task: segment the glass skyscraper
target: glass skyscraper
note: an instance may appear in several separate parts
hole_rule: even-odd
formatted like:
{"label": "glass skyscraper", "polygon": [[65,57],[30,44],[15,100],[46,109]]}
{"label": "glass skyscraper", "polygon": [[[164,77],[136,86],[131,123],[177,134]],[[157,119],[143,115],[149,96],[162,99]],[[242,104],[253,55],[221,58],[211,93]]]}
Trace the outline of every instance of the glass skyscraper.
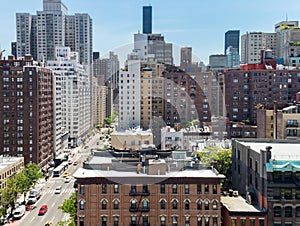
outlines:
{"label": "glass skyscraper", "polygon": [[152,6],[143,6],[143,34],[151,34],[152,32]]}
{"label": "glass skyscraper", "polygon": [[225,39],[224,54],[226,54],[227,49],[230,45],[231,46],[234,48],[238,50],[238,55],[239,53],[239,47],[240,31],[238,30],[230,30],[225,33]]}

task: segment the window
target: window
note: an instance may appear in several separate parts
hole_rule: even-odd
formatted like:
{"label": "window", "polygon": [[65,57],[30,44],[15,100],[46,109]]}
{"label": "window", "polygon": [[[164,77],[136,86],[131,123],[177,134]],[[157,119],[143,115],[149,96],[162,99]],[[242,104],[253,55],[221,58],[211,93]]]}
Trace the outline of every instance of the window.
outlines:
{"label": "window", "polygon": [[213,185],[213,194],[217,194],[217,185]]}
{"label": "window", "polygon": [[165,184],[161,184],[160,187],[160,192],[161,194],[165,194]]}
{"label": "window", "polygon": [[255,219],[250,219],[250,226],[255,226]]}
{"label": "window", "polygon": [[178,209],[178,202],[175,198],[172,202],[172,209]]}
{"label": "window", "polygon": [[197,194],[201,194],[201,184],[197,184]]}
{"label": "window", "polygon": [[144,199],[142,203],[143,205],[143,209],[149,209],[149,201],[146,199]]}
{"label": "window", "polygon": [[134,199],[132,200],[131,201],[131,207],[129,208],[133,209],[136,209],[137,206],[136,205],[137,201]]}
{"label": "window", "polygon": [[185,218],[185,226],[190,226],[190,218],[191,217],[187,216]]}
{"label": "window", "polygon": [[136,191],[136,186],[137,185],[133,184],[131,186],[131,193],[136,193],[137,189]]}
{"label": "window", "polygon": [[259,226],[264,226],[264,219],[259,219]]}
{"label": "window", "polygon": [[296,208],[295,215],[296,213],[296,217],[300,217],[300,206],[297,206]]}
{"label": "window", "polygon": [[165,216],[161,216],[160,219],[160,225],[162,226],[166,226],[166,220]]}
{"label": "window", "polygon": [[143,185],[143,193],[148,193],[148,185]]}
{"label": "window", "polygon": [[106,194],[107,192],[107,185],[106,184],[102,184],[102,194]]}
{"label": "window", "polygon": [[184,202],[185,210],[189,210],[190,208],[190,201],[189,200],[185,200]]}
{"label": "window", "polygon": [[105,210],[107,209],[107,202],[108,201],[104,200],[102,202],[102,209]]}
{"label": "window", "polygon": [[85,194],[84,187],[84,185],[80,185],[80,194],[83,195]]}
{"label": "window", "polygon": [[189,185],[187,183],[185,186],[185,194],[189,194]]}
{"label": "window", "polygon": [[118,184],[114,184],[114,193],[119,193],[119,185]]}
{"label": "window", "polygon": [[292,198],[292,189],[285,189],[284,192],[284,198],[288,200],[291,200]]}
{"label": "window", "polygon": [[102,216],[102,226],[106,226],[107,225],[106,221],[107,223],[107,217],[106,216]]}
{"label": "window", "polygon": [[197,210],[201,210],[202,208],[202,202],[203,201],[199,200],[197,202]]}
{"label": "window", "polygon": [[145,226],[148,226],[148,216],[143,216],[142,219],[143,224],[141,225]]}
{"label": "window", "polygon": [[114,203],[114,207],[112,208],[117,209],[119,209],[119,202],[116,198],[116,200],[114,200],[113,205]]}
{"label": "window", "polygon": [[178,217],[176,216],[172,216],[172,226],[178,226]]}
{"label": "window", "polygon": [[274,213],[274,217],[281,217],[281,207],[279,206],[275,206],[273,209]]}
{"label": "window", "polygon": [[136,216],[131,216],[131,225],[136,225],[137,221],[136,223]]}
{"label": "window", "polygon": [[204,205],[205,203],[205,210],[209,210],[209,200],[205,200]]}
{"label": "window", "polygon": [[213,210],[217,210],[217,201],[215,199],[212,203],[213,207]]}
{"label": "window", "polygon": [[202,217],[197,217],[197,226],[202,226]]}
{"label": "window", "polygon": [[114,216],[113,220],[114,219],[113,223],[114,222],[113,226],[118,226],[119,224],[119,217],[118,216]]}
{"label": "window", "polygon": [[172,192],[173,194],[177,194],[177,185],[175,184],[173,185],[172,186]]}
{"label": "window", "polygon": [[235,217],[234,219],[231,219],[231,226],[237,226]]}
{"label": "window", "polygon": [[79,205],[80,210],[84,210],[85,208],[85,201],[84,200],[80,200]]}
{"label": "window", "polygon": [[209,192],[209,185],[206,184],[204,187],[205,191],[204,189],[205,194],[208,194]]}
{"label": "window", "polygon": [[292,207],[291,206],[287,206],[286,208],[285,206],[285,217],[292,217]]}
{"label": "window", "polygon": [[160,202],[160,209],[164,209],[162,210],[166,209],[166,202],[163,198]]}
{"label": "window", "polygon": [[241,226],[246,226],[246,219],[240,219],[241,223]]}

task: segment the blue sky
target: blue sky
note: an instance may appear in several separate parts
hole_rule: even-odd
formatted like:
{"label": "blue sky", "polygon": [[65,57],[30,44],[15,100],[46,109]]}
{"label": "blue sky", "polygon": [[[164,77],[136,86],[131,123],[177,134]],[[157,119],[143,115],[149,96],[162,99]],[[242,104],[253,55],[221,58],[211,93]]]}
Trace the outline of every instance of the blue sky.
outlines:
{"label": "blue sky", "polygon": [[[109,50],[120,52],[126,55],[130,48],[129,46],[132,42],[134,33],[142,30],[141,26],[142,6],[152,4],[153,17],[153,33],[160,33],[164,35],[167,42],[172,42],[177,49],[183,46],[189,46],[193,47],[194,60],[199,61],[204,61],[207,65],[209,55],[214,54],[222,54],[224,51],[224,33],[228,30],[238,29],[242,34],[254,31],[273,32],[275,23],[285,20],[287,15],[289,20],[300,21],[300,5],[299,0],[248,0],[187,0],[183,1],[165,0],[86,0],[63,0],[69,11],[69,14],[80,13],[87,13],[92,17],[94,25],[94,51],[100,51],[101,56],[105,56]],[[37,10],[42,10],[42,0],[20,0],[6,1],[2,0],[0,19],[0,41],[1,49],[6,49],[6,54],[10,53],[10,45],[11,41],[15,41],[15,14],[18,12],[28,12],[35,15]],[[178,60],[178,51],[174,59]]]}

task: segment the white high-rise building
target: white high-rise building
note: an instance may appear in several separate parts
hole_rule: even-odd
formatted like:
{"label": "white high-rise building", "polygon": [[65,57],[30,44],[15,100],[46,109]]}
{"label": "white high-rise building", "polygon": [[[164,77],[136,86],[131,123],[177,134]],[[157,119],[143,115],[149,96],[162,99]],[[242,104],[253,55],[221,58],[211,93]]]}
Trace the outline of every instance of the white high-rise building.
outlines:
{"label": "white high-rise building", "polygon": [[[91,94],[90,83],[90,77],[87,72],[88,69],[83,65],[79,63],[79,56],[77,52],[71,52],[70,47],[56,47],[55,58],[57,59],[53,61],[47,61],[47,67],[52,69],[56,76],[56,88],[55,92],[56,102],[56,122],[61,122],[56,124],[56,143],[59,143],[60,136],[66,132],[69,132],[69,147],[75,147],[81,142],[83,137],[87,134],[92,127]],[[60,124],[62,128],[59,128]]]}
{"label": "white high-rise building", "polygon": [[119,81],[119,111],[118,117],[119,129],[122,130],[136,127],[140,126],[140,98],[141,93],[140,86],[141,86],[140,81],[141,81],[140,76],[140,60],[127,60],[126,69],[120,70]]}
{"label": "white high-rise building", "polygon": [[67,46],[71,48],[71,51],[77,51],[79,54],[80,63],[85,64],[92,64],[92,20],[88,14],[83,14],[67,15],[68,11],[67,7],[63,4],[61,0],[43,0],[43,11],[37,11],[37,15],[31,15],[28,13],[16,13],[17,57],[25,56],[25,54],[31,54],[35,60],[41,61],[45,60],[55,60],[55,47]]}
{"label": "white high-rise building", "polygon": [[246,34],[242,35],[241,40],[241,63],[244,64],[253,64],[260,63],[261,61],[261,50],[271,49],[274,54],[276,51],[276,33],[251,32],[249,33],[247,32]]}

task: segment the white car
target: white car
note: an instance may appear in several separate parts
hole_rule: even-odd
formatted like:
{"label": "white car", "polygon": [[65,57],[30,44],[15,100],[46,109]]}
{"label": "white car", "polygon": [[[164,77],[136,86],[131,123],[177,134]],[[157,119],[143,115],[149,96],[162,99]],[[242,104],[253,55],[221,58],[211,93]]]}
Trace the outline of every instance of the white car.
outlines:
{"label": "white car", "polygon": [[62,189],[62,186],[58,186],[58,188],[57,186],[54,193],[56,194],[60,194]]}
{"label": "white car", "polygon": [[64,183],[69,183],[70,182],[72,178],[69,176],[70,177],[67,177],[64,179]]}

